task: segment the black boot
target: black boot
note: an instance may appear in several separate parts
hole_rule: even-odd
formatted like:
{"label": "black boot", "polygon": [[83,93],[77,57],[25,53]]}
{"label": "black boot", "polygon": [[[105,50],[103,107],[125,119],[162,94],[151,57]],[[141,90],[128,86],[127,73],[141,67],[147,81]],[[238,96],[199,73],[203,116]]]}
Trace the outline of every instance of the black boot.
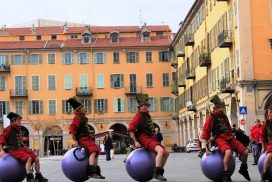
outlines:
{"label": "black boot", "polygon": [[97,169],[95,165],[89,165],[88,168],[88,175],[90,178],[99,179],[105,179],[103,178],[99,175],[97,173]]}
{"label": "black boot", "polygon": [[26,178],[27,182],[40,182],[35,179],[34,178],[33,173],[28,173],[30,174],[26,174]]}
{"label": "black boot", "polygon": [[243,162],[240,167],[239,173],[243,176],[249,181],[251,180],[251,179],[248,172],[248,168],[247,164],[243,164]]}
{"label": "black boot", "polygon": [[164,178],[163,173],[164,173],[164,169],[160,167],[156,167],[154,173],[154,178],[161,181],[168,181],[166,180],[168,179]]}
{"label": "black boot", "polygon": [[101,171],[100,166],[96,166],[97,173],[101,178],[99,179],[105,179],[105,177],[101,175]]}
{"label": "black boot", "polygon": [[266,182],[267,179],[268,181],[270,177],[268,172],[263,173],[265,172],[261,173],[261,181],[259,182]]}
{"label": "black boot", "polygon": [[46,182],[49,180],[47,178],[43,177],[44,176],[40,173],[36,173],[35,175],[35,179],[39,181],[40,182]]}
{"label": "black boot", "polygon": [[231,173],[228,171],[224,171],[222,175],[222,182],[232,182],[231,177]]}

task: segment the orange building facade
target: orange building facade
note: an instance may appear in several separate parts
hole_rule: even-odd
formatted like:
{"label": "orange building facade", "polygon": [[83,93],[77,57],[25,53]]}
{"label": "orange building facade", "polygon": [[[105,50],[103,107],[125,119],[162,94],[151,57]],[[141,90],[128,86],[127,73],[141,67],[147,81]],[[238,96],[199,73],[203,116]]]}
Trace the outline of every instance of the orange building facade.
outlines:
{"label": "orange building facade", "polygon": [[[174,104],[171,95],[171,84],[172,76],[168,49],[171,43],[171,29],[167,26],[123,26],[109,27],[97,26],[69,27],[64,24],[63,26],[41,27],[11,28],[1,27],[0,32],[0,113],[2,124],[6,121],[5,116],[8,112],[13,111],[23,116],[23,125],[26,133],[29,137],[28,145],[44,154],[44,151],[53,150],[55,154],[59,154],[60,150],[71,148],[72,140],[68,129],[73,117],[72,107],[67,102],[68,98],[76,96],[85,104],[90,125],[95,134],[111,130],[125,134],[128,125],[136,113],[137,105],[135,98],[135,93],[148,93],[150,104],[150,112],[154,122],[161,130],[164,136],[164,144],[169,147],[176,142],[175,127],[171,116]],[[125,147],[124,140],[115,136],[116,149],[121,150]],[[96,138],[97,144],[101,143],[102,138]]]}

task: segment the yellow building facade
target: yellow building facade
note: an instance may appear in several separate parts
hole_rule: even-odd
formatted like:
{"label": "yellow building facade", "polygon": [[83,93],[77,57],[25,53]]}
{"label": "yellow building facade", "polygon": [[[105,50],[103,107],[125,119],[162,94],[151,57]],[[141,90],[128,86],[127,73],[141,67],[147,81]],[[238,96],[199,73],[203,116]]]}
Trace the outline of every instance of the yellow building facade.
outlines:
{"label": "yellow building facade", "polygon": [[[113,27],[93,26],[83,26],[71,27],[64,24],[60,26],[12,28],[2,27],[0,31],[0,112],[2,125],[6,120],[5,116],[10,110],[23,116],[23,124],[26,135],[29,135],[29,146],[34,149],[43,152],[51,149],[51,153],[59,154],[60,150],[70,148],[73,142],[69,133],[69,126],[73,117],[72,107],[66,102],[70,97],[77,96],[86,107],[90,125],[95,134],[111,130],[125,135],[129,123],[136,113],[137,105],[135,98],[135,93],[148,93],[150,105],[150,113],[154,122],[161,130],[164,136],[164,144],[169,147],[175,142],[177,137],[172,126],[173,99],[171,92],[171,85],[172,75],[170,67],[169,50],[172,34],[169,26],[117,26]],[[124,140],[115,136],[116,150],[121,150],[125,147]],[[100,145],[102,138],[97,138],[96,142]]]}
{"label": "yellow building facade", "polygon": [[175,84],[178,88],[178,93],[175,100],[176,108],[173,119],[175,119],[178,125],[179,141],[180,146],[185,146],[189,138],[198,138],[203,126],[206,117],[209,113],[209,99],[216,94],[225,102],[226,106],[225,110],[231,124],[235,124],[243,129],[249,134],[251,126],[253,125],[255,118],[264,119],[265,111],[272,103],[272,75],[271,71],[272,65],[270,61],[272,54],[271,48],[272,26],[272,2],[268,0],[255,1],[253,0],[205,0],[195,2],[184,20],[181,24],[180,28],[171,45],[171,56],[172,66],[175,67],[177,76]]}

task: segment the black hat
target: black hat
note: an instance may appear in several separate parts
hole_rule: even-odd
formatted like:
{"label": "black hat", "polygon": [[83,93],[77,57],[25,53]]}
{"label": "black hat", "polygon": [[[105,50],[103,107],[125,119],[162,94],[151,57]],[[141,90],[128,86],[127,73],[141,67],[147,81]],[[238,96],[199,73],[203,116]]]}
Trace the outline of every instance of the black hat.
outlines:
{"label": "black hat", "polygon": [[76,97],[73,97],[68,99],[68,103],[71,105],[74,110],[78,110],[79,109],[83,106],[85,106],[83,104],[78,101]]}
{"label": "black hat", "polygon": [[214,95],[212,99],[209,101],[214,104],[214,108],[221,108],[225,106],[225,105],[221,100],[218,95]]}
{"label": "black hat", "polygon": [[12,112],[10,112],[7,116],[8,119],[10,119],[10,121],[16,120],[18,118],[22,118],[20,115]]}
{"label": "black hat", "polygon": [[148,102],[148,94],[136,94],[136,100],[138,104],[138,108],[139,107],[143,105],[147,105],[149,108],[150,104]]}

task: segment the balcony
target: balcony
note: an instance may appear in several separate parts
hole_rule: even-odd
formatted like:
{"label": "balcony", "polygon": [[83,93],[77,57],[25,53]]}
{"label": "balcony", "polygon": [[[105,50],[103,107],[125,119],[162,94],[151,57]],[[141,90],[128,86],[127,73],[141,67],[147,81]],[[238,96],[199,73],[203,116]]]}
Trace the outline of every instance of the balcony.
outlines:
{"label": "balcony", "polygon": [[172,61],[171,64],[172,67],[176,69],[177,69],[178,65],[178,62],[176,61]]}
{"label": "balcony", "polygon": [[186,36],[185,34],[184,41],[184,45],[187,46],[194,46],[194,39],[193,34],[187,34]]}
{"label": "balcony", "polygon": [[186,71],[186,79],[195,79],[195,69],[193,69],[189,71]]}
{"label": "balcony", "polygon": [[199,66],[202,67],[206,67],[211,65],[211,58],[209,53],[201,53],[199,57]]}
{"label": "balcony", "polygon": [[223,93],[231,93],[229,94],[235,93],[235,85],[232,83],[231,83],[229,78],[224,78],[220,80],[220,92]]}
{"label": "balcony", "polygon": [[142,87],[133,85],[130,86],[126,87],[125,88],[125,94],[128,95],[132,95],[140,93],[142,93]]}
{"label": "balcony", "polygon": [[76,90],[76,96],[92,96],[93,94],[92,89],[89,87],[77,87]]}
{"label": "balcony", "polygon": [[185,89],[186,85],[185,80],[183,80],[178,83],[178,87],[184,87]]}
{"label": "balcony", "polygon": [[175,95],[176,96],[178,96],[178,89],[177,84],[173,83],[172,82],[171,89],[171,93]]}
{"label": "balcony", "polygon": [[8,64],[0,64],[0,72],[10,72],[10,65]]}
{"label": "balcony", "polygon": [[177,57],[185,57],[185,55],[184,51],[179,51],[177,55]]}
{"label": "balcony", "polygon": [[218,46],[221,48],[227,48],[232,47],[232,32],[227,30],[222,31],[220,34],[219,32],[218,39]]}
{"label": "balcony", "polygon": [[16,98],[20,97],[23,98],[27,98],[28,96],[27,89],[14,89],[16,90],[11,89],[10,92],[10,97],[12,98]]}

